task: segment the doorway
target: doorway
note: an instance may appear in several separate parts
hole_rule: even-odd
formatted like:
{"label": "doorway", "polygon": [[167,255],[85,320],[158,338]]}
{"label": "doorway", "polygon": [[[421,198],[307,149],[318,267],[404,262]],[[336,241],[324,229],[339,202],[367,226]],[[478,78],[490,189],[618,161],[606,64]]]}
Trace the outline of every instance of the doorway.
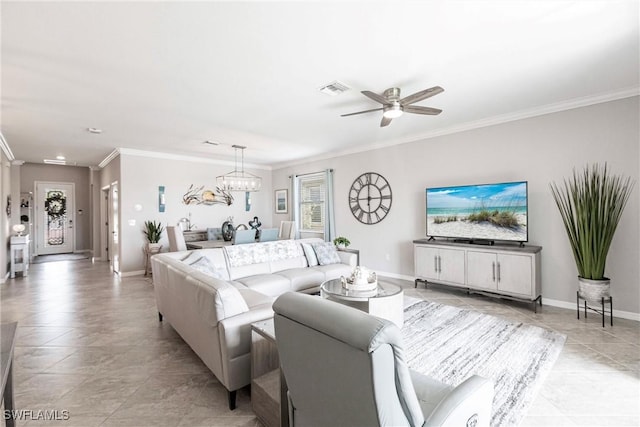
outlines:
{"label": "doorway", "polygon": [[101,204],[100,208],[101,216],[101,242],[102,246],[101,253],[101,259],[109,261],[110,266],[115,273],[119,272],[119,200],[118,181],[101,188]]}
{"label": "doorway", "polygon": [[36,240],[35,255],[70,253],[75,251],[75,183],[45,182],[35,181],[35,223]]}

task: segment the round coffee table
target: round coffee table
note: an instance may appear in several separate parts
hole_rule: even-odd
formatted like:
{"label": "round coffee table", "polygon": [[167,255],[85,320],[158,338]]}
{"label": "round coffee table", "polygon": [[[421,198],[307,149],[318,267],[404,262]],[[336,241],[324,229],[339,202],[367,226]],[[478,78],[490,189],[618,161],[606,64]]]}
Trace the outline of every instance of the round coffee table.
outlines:
{"label": "round coffee table", "polygon": [[339,303],[353,307],[370,314],[379,317],[392,321],[399,327],[403,327],[404,319],[403,289],[399,286],[382,280],[378,280],[378,284],[377,293],[373,296],[371,292],[361,292],[345,289],[342,285],[341,278],[326,281],[320,285],[320,292],[322,297]]}

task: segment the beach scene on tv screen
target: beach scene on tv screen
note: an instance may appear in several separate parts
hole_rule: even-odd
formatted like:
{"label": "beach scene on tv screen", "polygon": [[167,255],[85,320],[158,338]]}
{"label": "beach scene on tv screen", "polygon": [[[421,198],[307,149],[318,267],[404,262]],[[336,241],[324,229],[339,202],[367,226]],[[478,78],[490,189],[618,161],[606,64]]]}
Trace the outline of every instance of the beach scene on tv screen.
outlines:
{"label": "beach scene on tv screen", "polygon": [[427,189],[427,235],[431,236],[470,239],[505,240],[514,241],[527,241],[527,193],[526,182],[434,188]]}

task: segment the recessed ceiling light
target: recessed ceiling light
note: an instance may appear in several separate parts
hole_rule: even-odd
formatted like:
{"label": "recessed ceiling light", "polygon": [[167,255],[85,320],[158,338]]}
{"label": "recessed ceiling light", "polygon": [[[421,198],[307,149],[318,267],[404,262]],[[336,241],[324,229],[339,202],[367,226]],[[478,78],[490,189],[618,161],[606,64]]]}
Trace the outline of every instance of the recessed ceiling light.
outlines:
{"label": "recessed ceiling light", "polygon": [[94,134],[101,134],[102,132],[102,130],[98,128],[90,127],[86,129],[88,130],[87,131]]}
{"label": "recessed ceiling light", "polygon": [[65,156],[59,155],[55,157],[57,158],[55,159],[60,160],[65,160]]}

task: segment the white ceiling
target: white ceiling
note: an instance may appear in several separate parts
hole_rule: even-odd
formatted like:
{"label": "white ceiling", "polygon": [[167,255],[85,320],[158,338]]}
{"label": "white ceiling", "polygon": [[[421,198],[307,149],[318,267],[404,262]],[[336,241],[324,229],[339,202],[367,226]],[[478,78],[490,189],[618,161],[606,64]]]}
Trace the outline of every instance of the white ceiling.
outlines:
{"label": "white ceiling", "polygon": [[[96,165],[117,147],[222,159],[233,158],[232,144],[246,145],[245,159],[249,163],[277,166],[301,159],[361,150],[508,119],[639,94],[639,1],[539,1],[307,2],[89,2],[11,2],[1,1],[1,130],[16,159],[35,162],[61,155],[80,165]],[[388,87],[401,86],[404,96],[439,84],[446,92],[417,104],[444,109],[439,116],[404,115],[385,128],[379,128],[381,112],[343,118],[339,115],[377,107],[376,103],[358,93],[363,89],[381,93]],[[353,87],[349,92],[333,97],[319,93],[318,87],[337,79]],[[103,129],[101,136],[87,133],[88,126]],[[223,143],[218,148],[201,144],[206,139]]]}

